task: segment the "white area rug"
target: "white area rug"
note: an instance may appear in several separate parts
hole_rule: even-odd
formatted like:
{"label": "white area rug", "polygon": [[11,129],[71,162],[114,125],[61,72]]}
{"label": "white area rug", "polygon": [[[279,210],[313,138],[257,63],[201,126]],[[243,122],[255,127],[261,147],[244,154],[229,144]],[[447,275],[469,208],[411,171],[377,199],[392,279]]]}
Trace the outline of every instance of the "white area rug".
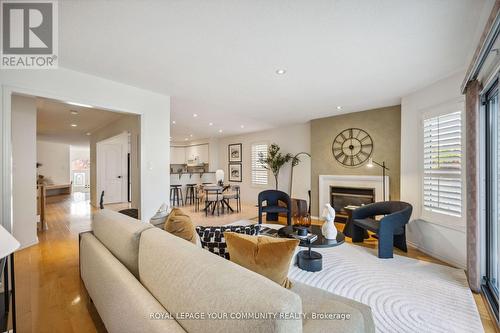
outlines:
{"label": "white area rug", "polygon": [[323,271],[314,273],[304,271],[295,266],[289,271],[289,278],[360,302],[370,306],[374,316],[377,332],[387,333],[392,332],[430,332],[434,333],[443,332],[484,332],[472,294],[468,286],[464,271],[440,265],[395,255],[393,259],[378,259],[375,250],[346,243],[337,247],[315,250],[323,255]]}

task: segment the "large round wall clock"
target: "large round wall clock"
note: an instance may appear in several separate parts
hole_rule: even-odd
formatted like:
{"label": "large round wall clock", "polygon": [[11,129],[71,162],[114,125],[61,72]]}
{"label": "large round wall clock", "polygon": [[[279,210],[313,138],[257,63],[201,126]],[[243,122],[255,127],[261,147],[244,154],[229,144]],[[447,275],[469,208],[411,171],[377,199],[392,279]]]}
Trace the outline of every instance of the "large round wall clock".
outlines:
{"label": "large round wall clock", "polygon": [[335,137],[332,146],[332,152],[335,159],[344,166],[351,167],[356,167],[361,165],[369,159],[373,151],[373,141],[370,135],[364,130],[357,128],[350,128],[344,130]]}

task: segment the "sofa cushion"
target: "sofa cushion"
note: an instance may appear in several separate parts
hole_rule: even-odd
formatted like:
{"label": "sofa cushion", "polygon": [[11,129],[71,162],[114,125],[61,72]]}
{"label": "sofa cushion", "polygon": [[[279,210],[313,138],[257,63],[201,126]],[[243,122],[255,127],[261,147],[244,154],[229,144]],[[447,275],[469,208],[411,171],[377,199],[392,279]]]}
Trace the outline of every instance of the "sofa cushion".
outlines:
{"label": "sofa cushion", "polygon": [[265,236],[252,236],[228,232],[224,232],[224,236],[226,240],[231,261],[262,275],[277,283],[283,287],[290,288],[292,284],[288,277],[288,273],[291,261],[300,240],[295,239],[277,238]]}
{"label": "sofa cushion", "polygon": [[[252,313],[275,313],[290,314],[301,313],[302,309],[300,297],[296,294],[259,275],[170,234],[157,228],[142,232],[139,253],[139,271],[140,281],[163,306],[171,313],[194,313],[205,318],[176,318],[180,325],[190,333],[221,332],[302,332],[302,320],[275,317],[241,320],[236,320],[233,316]],[[219,316],[228,316],[217,319],[207,317],[215,314]]]}
{"label": "sofa cushion", "polygon": [[245,226],[240,225],[236,226],[215,226],[209,227],[199,226],[195,228],[200,238],[202,247],[209,251],[222,257],[226,259],[230,258],[229,252],[227,250],[227,245],[223,233],[226,231],[250,235],[255,235],[259,234],[260,229],[260,225],[249,225]]}
{"label": "sofa cushion", "polygon": [[105,247],[133,274],[138,278],[138,256],[139,240],[142,232],[153,227],[150,223],[145,223],[114,211],[105,209],[97,211],[93,216],[92,221],[92,229],[94,234]]}
{"label": "sofa cushion", "polygon": [[[151,316],[164,315],[168,314],[164,307],[157,301],[127,269],[96,237],[89,233],[82,233],[80,247],[80,273],[86,289],[104,324],[107,332],[134,333],[140,332],[157,333],[186,333],[175,320],[157,319],[151,319]],[[84,330],[83,328],[75,327],[74,331]]]}
{"label": "sofa cushion", "polygon": [[[306,318],[303,322],[303,333],[313,332],[315,333],[330,332],[339,332],[364,333],[375,332],[375,327],[370,307],[361,303],[342,297],[321,289],[309,286],[305,284],[294,282],[291,290],[299,295],[302,300],[302,311],[306,314]],[[313,314],[349,315],[349,318],[341,319],[312,318]]]}

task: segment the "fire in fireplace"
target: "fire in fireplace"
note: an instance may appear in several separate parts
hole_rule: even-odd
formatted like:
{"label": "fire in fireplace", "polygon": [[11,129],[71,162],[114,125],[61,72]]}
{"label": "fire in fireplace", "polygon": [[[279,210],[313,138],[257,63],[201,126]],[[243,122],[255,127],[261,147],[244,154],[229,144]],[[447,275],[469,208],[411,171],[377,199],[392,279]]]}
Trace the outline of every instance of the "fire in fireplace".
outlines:
{"label": "fire in fireplace", "polygon": [[352,187],[330,186],[330,202],[332,206],[336,211],[336,215],[335,222],[345,223],[348,217],[348,215],[344,207],[351,205],[354,206],[359,206],[375,202],[375,188],[358,188]]}

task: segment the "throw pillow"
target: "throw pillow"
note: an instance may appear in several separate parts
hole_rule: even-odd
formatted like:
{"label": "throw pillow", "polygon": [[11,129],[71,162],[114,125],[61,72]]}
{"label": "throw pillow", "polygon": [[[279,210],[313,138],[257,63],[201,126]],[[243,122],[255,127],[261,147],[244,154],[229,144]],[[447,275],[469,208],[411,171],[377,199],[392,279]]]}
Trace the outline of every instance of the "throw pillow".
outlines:
{"label": "throw pillow", "polygon": [[292,284],[287,275],[289,270],[290,264],[300,240],[294,239],[278,238],[262,236],[253,236],[245,235],[229,232],[225,232],[224,234],[230,256],[230,260],[235,263],[264,276],[279,284],[287,289],[291,288]]}
{"label": "throw pillow", "polygon": [[257,235],[260,230],[260,225],[248,225],[246,226],[227,226],[209,227],[197,226],[196,231],[200,238],[202,247],[210,251],[211,252],[227,259],[230,259],[229,254],[226,249],[227,246],[224,237],[224,232],[228,231],[236,233],[240,233],[250,235]]}
{"label": "throw pillow", "polygon": [[163,203],[158,210],[154,216],[150,218],[150,223],[155,226],[161,228],[164,226],[166,219],[170,213],[172,209],[165,203]]}
{"label": "throw pillow", "polygon": [[197,244],[196,230],[189,216],[185,214],[182,210],[178,208],[174,208],[170,213],[167,218],[164,226],[164,230],[174,235],[184,239],[193,243],[193,244]]}

